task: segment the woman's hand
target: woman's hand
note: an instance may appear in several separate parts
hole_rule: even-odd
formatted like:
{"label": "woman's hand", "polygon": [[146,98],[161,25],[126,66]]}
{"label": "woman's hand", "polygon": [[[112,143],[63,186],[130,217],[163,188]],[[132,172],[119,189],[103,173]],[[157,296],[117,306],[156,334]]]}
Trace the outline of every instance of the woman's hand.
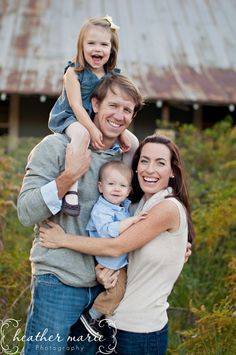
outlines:
{"label": "woman's hand", "polygon": [[192,253],[191,248],[192,248],[192,244],[189,242],[188,241],[186,247],[185,260],[185,264],[187,262]]}
{"label": "woman's hand", "polygon": [[116,284],[118,279],[119,271],[120,270],[114,271],[116,270],[109,269],[99,264],[95,267],[96,273],[97,281],[104,286],[105,289],[109,289],[114,287]]}
{"label": "woman's hand", "polygon": [[66,234],[62,228],[59,225],[47,220],[46,223],[49,227],[50,228],[40,227],[39,230],[39,242],[40,246],[48,248],[58,248],[63,247],[63,242],[64,242],[66,238]]}

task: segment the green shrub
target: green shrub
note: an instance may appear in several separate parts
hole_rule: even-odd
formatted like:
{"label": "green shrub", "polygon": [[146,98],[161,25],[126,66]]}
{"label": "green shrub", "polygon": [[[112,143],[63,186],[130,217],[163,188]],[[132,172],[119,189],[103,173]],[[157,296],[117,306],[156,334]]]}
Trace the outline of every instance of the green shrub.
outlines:
{"label": "green shrub", "polygon": [[[193,244],[193,253],[189,261],[186,265],[169,299],[170,307],[169,314],[170,332],[168,354],[205,354],[230,355],[236,353],[235,335],[236,331],[236,260],[235,256],[236,244],[235,234],[236,230],[235,214],[236,206],[236,127],[232,127],[230,120],[226,119],[210,129],[200,132],[190,125],[185,125],[178,127],[176,140],[181,149],[185,164],[189,182],[194,224],[196,229],[196,238]],[[34,139],[21,141],[18,149],[9,155],[5,153],[6,143],[1,140],[0,153],[0,235],[4,248],[1,252],[0,301],[0,317],[14,318],[20,320],[23,329],[29,299],[30,268],[28,257],[32,239],[32,229],[21,226],[17,219],[16,210],[16,200],[22,180],[27,155],[33,146],[38,142]]]}
{"label": "green shrub", "polygon": [[[196,231],[196,238],[193,245],[193,253],[180,278],[170,298],[171,307],[170,314],[170,322],[172,329],[170,340],[169,354],[236,354],[235,336],[236,332],[235,294],[236,277],[235,273],[236,227],[235,215],[236,205],[236,188],[235,184],[236,178],[236,127],[232,127],[230,120],[226,120],[217,124],[211,129],[201,132],[190,126],[182,126],[179,131],[177,140],[182,152],[188,175],[193,212],[193,218]],[[178,321],[175,316],[179,307],[182,307],[182,322]],[[187,320],[192,319],[192,324]]]}
{"label": "green shrub", "polygon": [[[18,313],[18,303],[16,301],[25,288],[27,289],[30,281],[30,266],[28,260],[30,247],[32,242],[32,228],[26,228],[21,225],[17,219],[16,204],[19,191],[24,173],[24,169],[26,162],[26,158],[30,150],[38,141],[38,139],[22,139],[18,148],[10,155],[6,153],[7,149],[7,139],[1,138],[0,151],[0,246],[1,250],[0,279],[0,318],[8,317]],[[24,306],[24,318],[26,308]]]}

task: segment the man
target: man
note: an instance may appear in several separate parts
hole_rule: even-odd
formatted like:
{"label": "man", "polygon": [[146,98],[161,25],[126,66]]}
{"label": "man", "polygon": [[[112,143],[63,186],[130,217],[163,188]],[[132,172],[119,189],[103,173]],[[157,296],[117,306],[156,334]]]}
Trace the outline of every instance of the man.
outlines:
{"label": "man", "polygon": [[[87,355],[94,353],[94,341],[90,343],[91,349],[76,328],[76,323],[84,309],[90,305],[100,290],[96,282],[94,258],[88,255],[78,253],[65,249],[50,250],[39,246],[38,241],[38,227],[48,219],[60,224],[67,233],[85,235],[85,228],[89,219],[91,210],[98,196],[97,186],[98,172],[101,165],[110,160],[122,160],[122,154],[119,148],[115,143],[119,135],[129,126],[137,112],[142,107],[143,101],[139,92],[132,82],[123,75],[109,75],[101,80],[94,92],[91,99],[94,115],[94,123],[99,128],[103,135],[104,150],[88,152],[85,144],[81,151],[74,154],[66,135],[54,134],[46,137],[36,146],[30,154],[18,202],[18,210],[19,220],[26,226],[35,224],[35,238],[30,255],[32,266],[32,299],[27,319],[25,344],[23,354],[28,355],[43,354],[68,353],[78,354],[83,353]],[[60,211],[62,198],[73,183],[77,181],[80,194],[81,213],[78,218],[65,215]],[[66,161],[73,162],[73,170],[69,169],[65,161],[65,150],[66,152]],[[73,336],[75,340],[69,351],[68,345]]]}

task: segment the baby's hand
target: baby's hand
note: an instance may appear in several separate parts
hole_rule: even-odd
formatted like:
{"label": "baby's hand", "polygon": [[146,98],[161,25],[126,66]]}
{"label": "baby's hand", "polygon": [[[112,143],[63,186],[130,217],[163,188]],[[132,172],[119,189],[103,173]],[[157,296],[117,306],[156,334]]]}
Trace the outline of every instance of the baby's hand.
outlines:
{"label": "baby's hand", "polygon": [[90,129],[91,143],[93,147],[93,148],[97,150],[104,149],[104,144],[102,143],[103,137],[103,136],[100,130],[94,125],[93,129],[91,131]]}
{"label": "baby's hand", "polygon": [[99,283],[101,283],[104,287],[105,289],[109,289],[113,288],[116,284],[118,280],[118,276],[120,272],[119,270],[112,270],[105,267],[99,264],[97,264],[97,266],[95,268],[96,273],[96,277]]}
{"label": "baby's hand", "polygon": [[133,216],[134,220],[134,223],[136,223],[140,221],[141,220],[146,219],[146,218],[148,214],[147,212],[140,212],[142,213],[137,214],[139,215]]}
{"label": "baby's hand", "polygon": [[118,137],[118,140],[120,144],[122,151],[125,153],[129,151],[131,147],[131,142],[128,136],[125,131]]}

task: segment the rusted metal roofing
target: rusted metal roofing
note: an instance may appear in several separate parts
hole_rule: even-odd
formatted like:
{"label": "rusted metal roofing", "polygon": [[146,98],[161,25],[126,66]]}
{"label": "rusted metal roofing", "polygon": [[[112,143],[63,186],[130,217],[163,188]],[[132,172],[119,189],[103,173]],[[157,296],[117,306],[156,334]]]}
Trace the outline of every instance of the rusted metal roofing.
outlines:
{"label": "rusted metal roofing", "polygon": [[145,96],[152,99],[207,102],[218,103],[236,103],[236,0],[70,0],[0,0],[0,92],[12,93],[58,95],[61,89],[64,64],[74,56],[77,37],[82,22],[89,17],[109,14],[120,27],[120,39],[119,66],[123,73],[131,77],[140,88]]}

